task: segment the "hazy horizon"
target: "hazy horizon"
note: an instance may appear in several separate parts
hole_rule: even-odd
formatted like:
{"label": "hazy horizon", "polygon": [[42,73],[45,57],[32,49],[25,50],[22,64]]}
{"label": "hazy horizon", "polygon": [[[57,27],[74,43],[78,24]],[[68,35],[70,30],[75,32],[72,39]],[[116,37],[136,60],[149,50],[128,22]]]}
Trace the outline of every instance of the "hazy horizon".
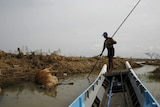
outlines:
{"label": "hazy horizon", "polygon": [[[61,50],[61,55],[72,56],[95,56],[100,54],[102,50],[104,39],[102,36],[103,32],[108,32],[109,36],[112,36],[115,31],[137,2],[137,0],[99,0],[101,1],[93,0],[40,0],[0,0],[0,10],[1,14],[0,21],[0,50],[7,52],[17,50],[18,47],[22,49],[24,47],[28,47],[28,50],[31,51],[41,50],[44,52]],[[149,57],[144,53],[160,53],[160,19],[160,6],[159,8],[160,0],[141,0],[140,4],[137,7],[117,33],[113,38],[118,42],[115,46],[115,56],[128,57],[140,57],[138,58]],[[106,49],[103,55],[107,54]]]}

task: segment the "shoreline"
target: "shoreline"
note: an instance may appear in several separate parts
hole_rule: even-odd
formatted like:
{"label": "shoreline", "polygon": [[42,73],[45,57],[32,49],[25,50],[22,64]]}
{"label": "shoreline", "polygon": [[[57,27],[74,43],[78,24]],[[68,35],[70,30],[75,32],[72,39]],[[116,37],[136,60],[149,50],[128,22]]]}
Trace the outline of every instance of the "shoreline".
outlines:
{"label": "shoreline", "polygon": [[[100,59],[93,70],[97,71],[100,71],[102,67],[106,62],[107,64],[107,58],[108,57],[104,56],[100,58],[100,57],[93,56],[95,57],[73,57],[75,56],[69,57],[63,56],[55,54],[47,55],[41,55],[43,54],[37,55],[33,54],[33,53],[25,55],[21,54],[16,54],[6,53],[1,51],[0,54],[0,87],[3,88],[10,86],[11,86],[22,81],[33,81],[34,83],[35,74],[39,71],[45,68],[50,67],[54,70],[58,71],[57,72],[56,76],[59,78],[65,78],[67,74],[68,75],[83,73],[87,73],[91,71],[91,70],[95,64],[99,57]],[[129,61],[131,65],[133,68],[138,67],[140,67],[140,65],[135,63],[137,59],[131,59],[115,57],[114,60],[114,69],[125,69],[125,61]]]}

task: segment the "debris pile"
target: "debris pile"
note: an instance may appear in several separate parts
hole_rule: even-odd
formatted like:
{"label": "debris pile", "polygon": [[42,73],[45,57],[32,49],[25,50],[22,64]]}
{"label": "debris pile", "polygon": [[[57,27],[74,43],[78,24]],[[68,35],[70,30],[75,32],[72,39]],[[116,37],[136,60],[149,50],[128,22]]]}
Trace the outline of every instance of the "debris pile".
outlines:
{"label": "debris pile", "polygon": [[[98,63],[97,64],[94,70],[95,71],[100,71],[102,67],[106,62],[107,64],[107,57],[75,57],[72,56],[68,57],[60,55],[55,54],[47,55],[40,54],[36,54],[33,52],[29,53],[31,54],[26,54],[22,53],[20,49],[18,49],[18,54],[9,53],[3,52],[5,51],[0,51],[0,87],[4,87],[8,86],[13,85],[18,82],[19,82],[23,81],[21,80],[34,81],[35,75],[37,72],[43,69],[49,67],[47,68],[51,67],[52,69],[57,71],[57,77],[59,78],[63,78],[65,73],[66,74],[69,75],[81,73],[88,73],[92,69],[98,59]],[[127,59],[123,58],[114,58],[114,65],[115,69],[124,69],[125,67],[125,65],[124,64]],[[130,64],[134,64],[132,60],[128,60],[132,63]],[[100,58],[100,60],[99,61],[98,58]]]}

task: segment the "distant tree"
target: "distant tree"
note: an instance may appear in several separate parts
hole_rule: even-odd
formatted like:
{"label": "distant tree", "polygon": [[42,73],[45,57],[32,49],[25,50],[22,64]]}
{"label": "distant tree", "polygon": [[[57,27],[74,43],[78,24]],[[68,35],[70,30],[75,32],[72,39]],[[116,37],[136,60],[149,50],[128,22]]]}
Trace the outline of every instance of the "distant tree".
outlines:
{"label": "distant tree", "polygon": [[153,53],[155,59],[160,59],[160,55],[157,53]]}
{"label": "distant tree", "polygon": [[157,53],[145,53],[146,55],[150,57],[150,59],[160,59],[160,55]]}
{"label": "distant tree", "polygon": [[153,53],[145,53],[146,55],[150,57],[151,60],[153,57]]}

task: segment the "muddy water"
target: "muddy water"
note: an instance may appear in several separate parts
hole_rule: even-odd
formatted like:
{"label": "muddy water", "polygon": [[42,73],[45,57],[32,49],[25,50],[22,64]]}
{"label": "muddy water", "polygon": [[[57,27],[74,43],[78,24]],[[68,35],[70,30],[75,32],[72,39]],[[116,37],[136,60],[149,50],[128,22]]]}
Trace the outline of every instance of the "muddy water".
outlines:
{"label": "muddy water", "polygon": [[5,88],[1,94],[0,92],[0,107],[67,107],[77,96],[89,86],[90,82],[91,82],[96,78],[96,74],[90,76],[90,77],[91,80],[89,82],[87,78],[87,74],[78,74],[80,75],[75,75],[64,80],[59,80],[62,82],[68,83],[70,82],[74,82],[74,85],[61,85],[57,86],[54,90],[50,91],[48,91],[41,89],[36,85],[32,82],[27,82],[19,84],[18,84],[15,86],[14,87],[12,86],[6,89]]}
{"label": "muddy water", "polygon": [[135,72],[139,78],[142,82],[147,88],[159,103],[160,103],[160,91],[159,93],[160,89],[160,82],[158,82],[154,80],[148,78],[149,75],[153,75],[150,73],[148,73],[156,69],[157,67],[158,66],[146,65],[142,66],[144,67],[134,69]]}
{"label": "muddy water", "polygon": [[[98,72],[97,71],[94,75],[93,72],[91,76],[90,77],[90,81],[86,78],[88,74],[83,74],[73,75],[73,76],[63,80],[59,80],[62,82],[74,82],[74,85],[61,85],[57,86],[54,90],[50,91],[47,91],[39,88],[38,86],[31,82],[29,82],[18,84],[15,86],[14,87],[12,86],[6,89],[5,88],[1,94],[0,92],[0,107],[44,107],[67,107],[81,92],[85,90],[89,85],[96,77]],[[151,80],[150,80],[146,77],[151,74],[147,72],[153,71],[156,67],[157,66],[153,66],[145,65],[145,66],[135,69],[134,70],[140,79],[149,90],[159,103],[160,103],[160,92],[159,94],[160,86],[160,82],[158,82]]]}

